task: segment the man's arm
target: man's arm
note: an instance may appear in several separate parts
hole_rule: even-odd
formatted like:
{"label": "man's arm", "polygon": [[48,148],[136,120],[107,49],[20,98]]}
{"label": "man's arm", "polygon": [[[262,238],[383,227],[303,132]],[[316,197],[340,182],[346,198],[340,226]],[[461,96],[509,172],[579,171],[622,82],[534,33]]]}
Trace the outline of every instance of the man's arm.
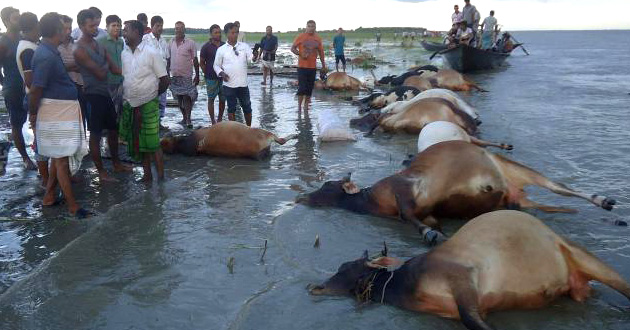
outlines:
{"label": "man's arm", "polygon": [[229,75],[228,75],[224,72],[222,67],[223,61],[223,52],[220,48],[216,53],[215,60],[213,66],[213,68],[215,71],[218,77],[223,79],[225,82],[229,81]]}
{"label": "man's arm", "polygon": [[299,56],[299,51],[298,47],[299,43],[297,39],[299,38],[298,36],[294,42],[291,48],[291,52],[294,54]]}
{"label": "man's arm", "polygon": [[34,86],[30,88],[28,96],[29,98],[28,104],[29,106],[29,121],[32,129],[35,129],[37,115],[39,104],[43,94],[43,88],[38,86]]}
{"label": "man's arm", "polygon": [[98,66],[94,61],[90,59],[85,50],[81,48],[77,48],[73,53],[73,55],[77,64],[84,67],[92,74],[98,79],[102,81],[107,79],[107,70]]}
{"label": "man's arm", "polygon": [[200,61],[201,71],[203,72],[204,76],[207,76],[209,74],[206,71],[207,60],[205,55],[204,53],[206,49],[203,46],[200,53]]}
{"label": "man's arm", "polygon": [[167,89],[170,84],[170,79],[168,75],[166,75],[159,78],[158,93],[158,95],[160,95],[164,93]]}
{"label": "man's arm", "polygon": [[200,78],[199,77],[199,61],[196,55],[193,59],[193,63],[195,71],[195,76],[193,80],[193,83],[196,85],[200,84],[199,83]]}
{"label": "man's arm", "polygon": [[122,72],[121,67],[118,66],[111,58],[110,54],[106,51],[105,51],[107,63],[108,63],[109,71],[113,74],[118,75],[122,75]]}
{"label": "man's arm", "polygon": [[323,45],[320,40],[319,51],[319,55],[321,62],[322,66],[322,70],[326,71],[327,70],[326,67],[324,51]]}

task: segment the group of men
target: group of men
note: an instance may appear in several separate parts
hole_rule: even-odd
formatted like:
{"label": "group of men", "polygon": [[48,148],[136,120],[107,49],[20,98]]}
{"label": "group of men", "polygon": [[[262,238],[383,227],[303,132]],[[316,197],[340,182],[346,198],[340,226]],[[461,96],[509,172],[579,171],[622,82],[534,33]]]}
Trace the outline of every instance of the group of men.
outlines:
{"label": "group of men", "polygon": [[[100,29],[102,12],[94,7],[80,11],[77,16],[78,28],[72,29],[73,18],[52,12],[39,18],[33,13],[20,13],[18,9],[6,6],[0,14],[7,31],[0,40],[0,75],[5,103],[9,113],[13,140],[28,171],[38,169],[46,190],[42,203],[44,207],[56,205],[64,200],[70,213],[80,218],[88,216],[90,212],[78,205],[72,190],[72,176],[80,167],[82,158],[89,152],[99,175],[100,182],[117,181],[108,174],[101,157],[101,136],[106,135],[114,172],[131,172],[131,167],[121,162],[118,151],[119,143],[127,143],[127,152],[133,159],[142,161],[144,172],[142,180],[149,182],[153,179],[151,165],[155,164],[158,180],[165,178],[159,133],[166,103],[166,91],[169,85],[182,113],[182,124],[190,127],[192,107],[196,99],[199,80],[199,64],[196,43],[185,35],[184,22],[175,23],[175,36],[168,44],[162,36],[164,20],[159,16],[153,16],[149,22],[145,13],[138,14],[135,20],[122,21],[117,15],[106,16],[106,29]],[[278,41],[270,26],[260,42],[261,55],[245,44],[238,22],[224,24],[223,31],[216,23],[210,27],[210,39],[201,49],[201,69],[205,76],[209,114],[213,124],[222,119],[226,100],[228,107],[228,119],[234,120],[238,102],[243,111],[246,123],[251,126],[252,114],[247,77],[247,65],[261,57],[264,73],[263,84],[273,81],[273,70]],[[298,109],[308,111],[319,58],[325,73],[326,69],[322,40],[315,32],[315,21],[308,21],[306,31],[296,38],[290,50],[298,56]],[[27,154],[22,129],[28,118],[34,133],[35,164]],[[214,102],[219,97],[219,117],[214,117]],[[336,48],[343,49],[343,39],[337,39]],[[226,33],[226,42],[221,41],[221,32]],[[86,129],[90,131],[88,148]]]}
{"label": "group of men", "polygon": [[[498,27],[497,20],[494,16],[494,11],[490,10],[490,15],[486,17],[480,27],[480,14],[474,5],[470,5],[470,0],[465,0],[465,5],[460,12],[458,4],[454,5],[454,12],[451,16],[452,28],[449,32],[449,41],[452,43],[462,43],[468,45],[476,45],[481,41],[481,49],[487,49],[492,48],[498,32]],[[481,38],[479,38],[478,33],[479,28],[481,28]]]}

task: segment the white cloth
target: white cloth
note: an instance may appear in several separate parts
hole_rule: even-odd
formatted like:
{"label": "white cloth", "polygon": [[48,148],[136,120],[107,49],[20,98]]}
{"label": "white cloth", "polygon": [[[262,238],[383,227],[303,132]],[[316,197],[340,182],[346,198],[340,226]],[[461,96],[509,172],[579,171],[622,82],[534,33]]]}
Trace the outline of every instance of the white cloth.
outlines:
{"label": "white cloth", "polygon": [[[22,61],[21,56],[24,51],[28,49],[35,51],[38,45],[28,40],[20,40],[16,51],[16,60],[18,68],[19,71],[22,78],[22,81],[25,81],[24,67]],[[24,87],[25,91],[28,95],[29,89],[24,82]],[[32,70],[27,70],[30,71]]]}
{"label": "white cloth", "polygon": [[159,39],[155,37],[154,33],[153,32],[149,33],[148,33],[143,36],[143,43],[146,43],[156,49],[165,61],[169,58],[170,58],[170,49],[163,36],[162,35]]}
{"label": "white cloth", "polygon": [[137,107],[147,103],[157,97],[158,93],[159,78],[163,77],[167,75],[165,62],[156,49],[152,47],[143,41],[138,46],[134,52],[127,45],[124,49],[121,56],[122,60],[123,88],[123,98],[133,107]]}
{"label": "white cloth", "polygon": [[69,157],[69,164],[70,170],[73,175],[77,172],[80,167],[82,159],[88,152],[87,142],[82,119],[80,105],[77,100],[60,100],[43,98],[41,101],[37,116],[36,127],[37,153],[42,156],[57,158]]}
{"label": "white cloth", "polygon": [[497,23],[497,19],[496,18],[492,16],[489,16],[484,19],[483,24],[482,24],[484,28],[483,29],[484,32],[489,32],[494,31],[495,27]]}
{"label": "white cloth", "polygon": [[[247,87],[247,70],[248,62],[252,61],[253,57],[252,50],[247,43],[238,42],[235,46],[226,43],[217,49],[217,51],[213,67],[218,76],[219,76],[221,72],[225,72],[229,76],[229,80],[223,82],[223,85],[232,88],[243,87]],[[238,53],[238,57],[234,51],[234,48]]]}
{"label": "white cloth", "polygon": [[323,142],[338,141],[356,141],[355,137],[349,130],[344,122],[330,109],[326,109],[319,111],[318,116],[317,126],[319,134],[317,139]]}
{"label": "white cloth", "polygon": [[470,27],[468,27],[464,30],[461,29],[461,28],[457,30],[456,36],[457,38],[468,37],[472,37],[473,31]]}
{"label": "white cloth", "polygon": [[[70,35],[75,41],[79,40],[83,34],[79,27],[73,29]],[[98,28],[97,36],[95,37],[94,38],[94,39],[98,39],[103,37],[107,37],[107,31],[101,28]]]}
{"label": "white cloth", "polygon": [[452,15],[452,23],[455,24],[461,22],[463,19],[463,13],[461,12],[455,13],[455,11]]}

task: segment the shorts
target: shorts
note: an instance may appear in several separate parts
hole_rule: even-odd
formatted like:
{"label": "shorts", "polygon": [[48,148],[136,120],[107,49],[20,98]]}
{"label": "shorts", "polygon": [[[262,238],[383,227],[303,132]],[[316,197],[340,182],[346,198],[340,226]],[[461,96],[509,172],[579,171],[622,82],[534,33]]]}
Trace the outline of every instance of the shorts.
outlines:
{"label": "shorts", "polygon": [[335,55],[335,63],[338,64],[340,60],[343,64],[344,65],[346,65],[346,62],[345,55],[341,54],[343,55]]}
{"label": "shorts", "polygon": [[215,80],[206,79],[206,88],[208,99],[214,99],[218,96],[219,96],[219,102],[223,102],[225,99],[223,91],[223,84],[222,80],[219,79]]}
{"label": "shorts", "polygon": [[252,114],[249,87],[241,87],[231,88],[223,85],[223,92],[225,96],[227,102],[228,112],[230,114],[235,114],[237,107],[237,100],[245,114]]}
{"label": "shorts", "polygon": [[117,114],[111,97],[97,94],[84,94],[86,100],[89,106],[88,130],[92,133],[100,133],[104,130],[117,130]]}
{"label": "shorts", "polygon": [[13,88],[11,89],[3,89],[3,94],[6,107],[9,114],[11,127],[16,128],[22,128],[27,119],[28,115],[28,111],[24,108],[23,104],[25,93],[22,88]]}
{"label": "shorts", "polygon": [[261,63],[263,68],[274,69],[275,61],[271,61],[261,60]]}
{"label": "shorts", "polygon": [[297,72],[298,76],[298,88],[297,95],[302,95],[311,96],[313,91],[316,74],[316,69],[308,68],[298,68]]}

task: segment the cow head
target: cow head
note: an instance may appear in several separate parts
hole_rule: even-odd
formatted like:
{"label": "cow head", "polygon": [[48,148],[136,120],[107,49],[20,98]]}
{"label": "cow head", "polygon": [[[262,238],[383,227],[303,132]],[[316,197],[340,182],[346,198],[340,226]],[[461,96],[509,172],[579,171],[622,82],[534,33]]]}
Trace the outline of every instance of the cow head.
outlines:
{"label": "cow head", "polygon": [[[375,278],[374,273],[388,271],[392,271],[404,264],[401,260],[384,255],[374,259],[369,259],[367,249],[360,258],[353,261],[346,262],[342,264],[334,275],[323,283],[319,285],[309,285],[308,289],[310,294],[315,295],[352,295],[361,300],[366,300],[370,298],[365,295],[367,285],[368,287]],[[386,249],[381,254],[386,254]]]}
{"label": "cow head", "polygon": [[378,81],[379,84],[390,84],[392,81],[396,76],[394,75],[389,75],[384,77],[379,80]]}
{"label": "cow head", "polygon": [[374,127],[378,125],[379,118],[381,117],[381,113],[370,113],[360,118],[355,118],[350,120],[350,126],[353,127],[357,128],[362,131],[371,131]]}
{"label": "cow head", "polygon": [[356,184],[351,181],[350,174],[341,180],[335,181],[328,181],[323,184],[321,188],[313,192],[306,194],[302,194],[295,200],[299,203],[303,203],[312,206],[336,206],[348,195],[356,194],[360,192],[360,190]]}
{"label": "cow head", "polygon": [[176,136],[165,136],[160,142],[161,147],[163,151],[168,154],[178,153],[182,153],[188,155],[195,155],[197,147],[193,136],[188,135]]}

